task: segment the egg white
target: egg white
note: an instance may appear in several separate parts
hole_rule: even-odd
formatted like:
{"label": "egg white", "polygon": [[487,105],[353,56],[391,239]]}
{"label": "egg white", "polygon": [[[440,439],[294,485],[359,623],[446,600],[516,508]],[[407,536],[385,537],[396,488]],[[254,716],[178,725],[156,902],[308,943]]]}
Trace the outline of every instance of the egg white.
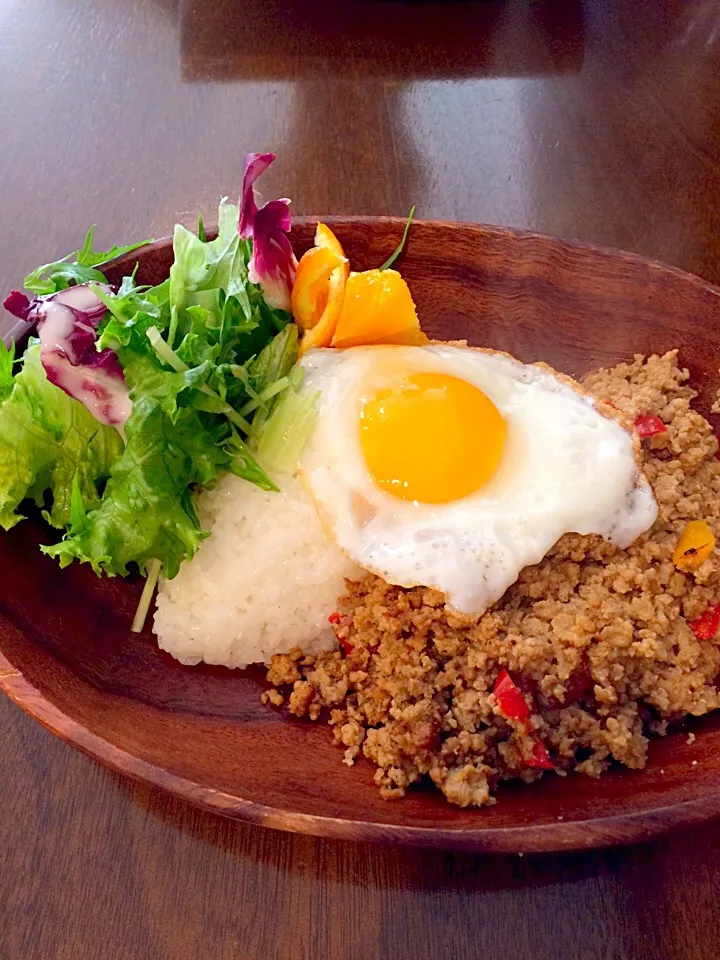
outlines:
{"label": "egg white", "polygon": [[[526,565],[538,563],[564,533],[598,534],[624,548],[654,523],[658,509],[649,485],[637,467],[633,437],[618,421],[604,416],[578,387],[543,365],[526,365],[507,355],[450,344],[433,344],[422,347],[384,346],[310,350],[302,360],[306,389],[318,392],[318,420],[300,461],[300,472],[330,536],[348,556],[368,570],[399,586],[431,586],[446,594],[450,607],[463,614],[480,614],[500,598]],[[476,385],[495,405],[506,421],[507,439],[500,467],[488,482],[472,494],[449,503],[429,504],[399,500],[379,487],[368,472],[360,442],[360,414],[364,403],[400,376],[419,372],[445,373]],[[433,436],[417,438],[427,444],[428,458],[433,457]]]}

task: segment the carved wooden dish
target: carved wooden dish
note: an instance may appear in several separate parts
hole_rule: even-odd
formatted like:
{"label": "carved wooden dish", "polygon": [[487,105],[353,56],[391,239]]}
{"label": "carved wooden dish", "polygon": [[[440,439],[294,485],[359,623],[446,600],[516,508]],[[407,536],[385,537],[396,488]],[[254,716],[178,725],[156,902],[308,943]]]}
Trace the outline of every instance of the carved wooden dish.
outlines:
{"label": "carved wooden dish", "polygon": [[[461,810],[429,788],[412,789],[403,801],[383,802],[372,782],[373,768],[365,760],[348,769],[326,725],[296,720],[259,701],[265,674],[259,667],[242,672],[206,667],[185,668],[158,650],[150,630],[137,637],[128,631],[140,592],[140,583],[97,578],[87,566],[72,566],[64,571],[36,548],[51,537],[50,531],[29,521],[0,536],[0,686],[24,710],[63,739],[112,768],[216,812],[278,828],[328,836],[486,851],[547,851],[633,842],[675,827],[720,816],[720,714],[691,722],[697,741],[688,747],[686,729],[652,743],[646,771],[616,770],[595,781],[580,775],[548,776],[532,787],[507,785],[494,808]],[[457,339],[508,351],[525,361],[544,360],[573,375],[641,353],[678,348],[700,395],[699,408],[708,414],[720,355],[720,290],[683,272],[636,257],[499,228],[432,222],[415,222],[400,266],[411,287],[424,329],[434,338]],[[329,219],[357,270],[381,264],[398,242],[404,224],[397,219]],[[155,284],[167,275],[172,255],[169,241],[159,241],[117,262],[107,273],[114,280],[139,259],[138,281]],[[293,236],[299,251],[311,244],[314,220],[298,221]]]}

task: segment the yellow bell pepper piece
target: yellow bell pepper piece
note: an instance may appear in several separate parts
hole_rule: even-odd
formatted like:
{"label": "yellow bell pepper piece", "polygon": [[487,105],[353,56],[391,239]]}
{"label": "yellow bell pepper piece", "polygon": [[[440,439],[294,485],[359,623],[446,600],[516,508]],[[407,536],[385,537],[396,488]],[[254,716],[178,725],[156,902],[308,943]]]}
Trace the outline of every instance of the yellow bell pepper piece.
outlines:
{"label": "yellow bell pepper piece", "polygon": [[301,330],[309,330],[318,323],[326,304],[330,277],[334,270],[343,265],[343,258],[328,248],[313,247],[304,254],[298,265],[292,292],[292,309],[294,318]]}
{"label": "yellow bell pepper piece", "polygon": [[324,224],[318,223],[315,238],[315,246],[306,252],[299,262],[292,294],[292,305],[293,315],[298,326],[304,333],[300,342],[300,355],[310,348],[330,346],[342,306],[345,285],[349,272],[349,266],[341,245],[331,230]]}
{"label": "yellow bell pepper piece", "polygon": [[415,306],[408,285],[399,273],[391,269],[382,270],[375,269],[351,274],[346,284],[344,300],[332,343],[334,347],[343,348],[360,345],[388,344],[424,345],[429,340],[420,329]]}
{"label": "yellow bell pepper piece", "polygon": [[673,562],[678,569],[685,572],[689,572],[698,568],[713,552],[715,545],[715,538],[707,522],[703,520],[693,520],[688,522],[680,538],[673,554]]}
{"label": "yellow bell pepper piece", "polygon": [[321,247],[329,249],[339,256],[345,259],[345,254],[341,245],[334,233],[324,224],[318,221],[314,243],[316,247]]}

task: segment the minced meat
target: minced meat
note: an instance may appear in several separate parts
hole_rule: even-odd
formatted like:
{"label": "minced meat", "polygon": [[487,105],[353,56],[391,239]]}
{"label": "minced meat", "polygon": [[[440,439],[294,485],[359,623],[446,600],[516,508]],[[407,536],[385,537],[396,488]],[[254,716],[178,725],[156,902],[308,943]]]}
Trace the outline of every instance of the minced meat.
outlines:
{"label": "minced meat", "polygon": [[[704,519],[720,539],[720,464],[711,425],[689,405],[694,396],[673,352],[598,371],[584,380],[592,395],[610,402],[631,419],[652,412],[665,422],[668,430],[643,442],[643,469],[654,490],[661,512],[653,529],[624,551],[594,536],[565,535],[540,564],[526,568],[501,600],[471,624],[446,609],[443,595],[431,589],[394,587],[374,575],[348,584],[347,594],[339,600],[336,629],[341,649],[304,659],[299,651],[273,657],[269,680],[289,693],[290,712],[317,718],[326,707],[335,737],[350,765],[361,752],[378,767],[374,778],[385,798],[399,797],[419,778],[430,777],[450,801],[461,806],[491,804],[500,781],[511,778],[533,782],[544,771],[532,762],[541,743],[547,765],[560,774],[573,770],[597,777],[614,761],[636,769],[645,766],[649,736],[665,734],[668,723],[689,715],[699,716],[719,707],[720,644],[714,639],[698,639],[688,624],[720,599],[718,558],[716,553],[689,574],[676,569],[671,556],[688,519]],[[503,666],[526,699],[529,719],[504,717],[492,689]]]}

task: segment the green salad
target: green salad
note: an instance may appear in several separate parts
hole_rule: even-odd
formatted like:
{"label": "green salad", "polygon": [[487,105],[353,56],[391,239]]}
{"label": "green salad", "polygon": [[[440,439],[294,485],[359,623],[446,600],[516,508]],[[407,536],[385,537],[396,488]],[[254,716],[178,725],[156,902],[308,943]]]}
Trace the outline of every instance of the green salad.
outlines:
{"label": "green salad", "polygon": [[103,273],[102,264],[142,244],[94,252],[92,228],[78,253],[37,269],[24,280],[28,295],[13,290],[4,305],[35,329],[21,358],[13,350],[0,343],[0,525],[7,530],[23,519],[23,501],[34,501],[50,524],[63,534],[56,544],[42,548],[64,566],[76,560],[89,563],[97,574],[126,575],[134,565],[149,579],[134,628],[141,628],[160,569],[170,579],[206,538],[195,508],[196,493],[230,472],[269,491],[276,488],[268,471],[290,469],[313,423],[314,397],[301,394],[297,327],[291,321],[289,294],[296,264],[287,240],[287,201],[274,201],[257,210],[251,183],[273,159],[272,155],[249,155],[241,205],[221,201],[216,238],[207,239],[201,218],[196,233],[176,225],[173,241],[174,259],[168,279],[153,287],[137,282],[135,269],[112,287]]}
{"label": "green salad", "polygon": [[[206,537],[196,510],[197,495],[231,473],[267,491],[277,490],[272,476],[293,472],[315,421],[316,395],[302,388],[303,369],[296,362],[308,345],[338,345],[341,299],[350,268],[338,241],[327,228],[319,224],[315,247],[306,253],[299,269],[289,238],[291,222],[289,200],[270,200],[258,209],[253,184],[274,160],[275,154],[247,154],[239,204],[220,201],[217,234],[208,239],[201,216],[195,232],[177,224],[173,238],[173,261],[167,278],[153,286],[143,283],[131,253],[149,241],[95,251],[93,226],[77,252],[37,268],[4,301],[5,308],[23,322],[31,335],[21,357],[0,341],[0,526],[7,531],[24,518],[25,505],[33,501],[58,534],[57,542],[41,549],[64,567],[74,561],[89,563],[97,575],[125,576],[135,568],[148,579],[132,629],[141,630],[160,574],[172,580]],[[368,328],[381,342],[425,343],[407,284],[390,267],[404,246],[413,210],[400,243],[380,269],[351,275],[379,314],[402,322],[397,342],[370,311]],[[118,281],[118,265],[114,263],[110,281],[103,266],[124,254],[128,270]],[[350,345],[359,335],[350,309],[345,341]],[[293,295],[298,287],[302,293],[293,323]],[[305,332],[301,350],[298,338],[298,322]],[[359,342],[374,342],[366,330]]]}

